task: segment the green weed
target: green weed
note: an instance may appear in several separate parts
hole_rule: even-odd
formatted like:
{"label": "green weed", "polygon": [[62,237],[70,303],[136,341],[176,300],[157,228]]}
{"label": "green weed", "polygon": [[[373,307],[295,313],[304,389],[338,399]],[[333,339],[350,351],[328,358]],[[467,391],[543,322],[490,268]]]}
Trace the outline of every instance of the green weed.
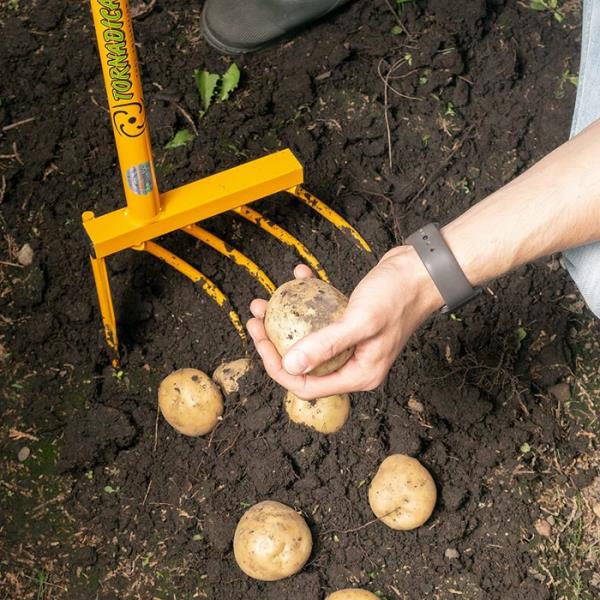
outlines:
{"label": "green weed", "polygon": [[564,97],[567,85],[573,85],[576,89],[578,86],[578,74],[571,73],[569,69],[565,69],[559,78],[559,82],[557,90],[555,94],[556,98],[560,99]]}
{"label": "green weed", "polygon": [[549,12],[558,23],[561,23],[564,19],[564,15],[560,7],[560,0],[530,0],[529,4],[529,8],[536,11],[545,12]]}
{"label": "green weed", "polygon": [[186,145],[192,141],[196,137],[193,133],[187,129],[184,129],[177,131],[173,138],[165,145],[165,149],[169,150],[178,148]]}
{"label": "green weed", "polygon": [[45,592],[48,579],[48,573],[44,570],[37,572],[35,576],[35,580],[37,584],[37,591],[36,600],[43,600],[45,596]]}
{"label": "green weed", "polygon": [[238,88],[241,76],[241,72],[238,66],[233,62],[222,76],[205,70],[194,70],[194,76],[201,101],[201,107],[200,116],[203,116],[209,109],[216,97],[218,102],[224,102],[228,100],[233,92]]}
{"label": "green weed", "polygon": [[524,341],[527,336],[527,331],[521,326],[516,329],[514,333],[515,341],[515,348],[517,352],[521,349],[523,341]]}

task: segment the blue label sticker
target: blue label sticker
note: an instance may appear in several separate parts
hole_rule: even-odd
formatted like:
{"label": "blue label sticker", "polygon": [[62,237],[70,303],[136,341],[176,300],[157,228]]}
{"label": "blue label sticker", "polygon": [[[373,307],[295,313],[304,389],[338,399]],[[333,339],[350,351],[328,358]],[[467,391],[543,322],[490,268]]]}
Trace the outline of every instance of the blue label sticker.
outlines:
{"label": "blue label sticker", "polygon": [[136,195],[145,195],[151,192],[153,188],[152,170],[149,162],[146,162],[128,169],[126,175],[128,186]]}

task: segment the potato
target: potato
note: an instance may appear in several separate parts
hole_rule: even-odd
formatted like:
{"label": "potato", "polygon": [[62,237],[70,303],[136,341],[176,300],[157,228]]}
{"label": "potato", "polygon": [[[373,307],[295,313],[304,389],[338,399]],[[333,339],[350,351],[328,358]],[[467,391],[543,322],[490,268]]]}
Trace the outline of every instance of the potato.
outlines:
{"label": "potato", "polygon": [[247,510],[238,523],[234,537],[234,555],[240,569],[250,577],[265,581],[273,581],[285,578],[300,571],[308,559],[312,549],[312,538],[311,533],[303,518],[290,507],[275,501],[263,501]]}
{"label": "potato", "polygon": [[171,426],[181,433],[188,436],[198,436],[203,435],[213,430],[223,412],[223,403],[222,396],[218,387],[206,374],[199,370],[190,368],[175,371],[166,377],[160,384],[158,393],[159,399],[159,406],[164,417]]}
{"label": "potato", "polygon": [[[344,295],[332,286],[318,279],[310,278],[306,279],[295,279],[284,284],[275,291],[268,304],[264,320],[265,329],[268,337],[282,356],[297,342],[311,333],[320,329],[339,319],[345,311],[348,301]],[[343,352],[324,363],[312,371],[312,375],[320,376],[332,373],[345,364],[353,353],[353,348]]]}
{"label": "potato", "polygon": [[430,474],[417,459],[401,454],[395,454],[388,457],[383,461],[371,483],[368,494],[370,506],[374,514],[390,528],[398,530],[410,530],[421,526],[429,519],[435,506],[437,493],[435,484]]}
{"label": "potato", "polygon": [[334,592],[326,597],[326,600],[379,600],[376,595],[368,591],[362,589],[354,588],[349,588]]}
{"label": "potato", "polygon": [[247,358],[243,358],[221,364],[213,373],[212,378],[221,388],[224,393],[228,395],[239,391],[239,385],[238,381],[249,372],[253,365],[252,359]]}
{"label": "potato", "polygon": [[290,419],[296,423],[308,426],[321,433],[327,434],[334,433],[341,429],[347,421],[350,411],[350,400],[348,394],[335,395],[310,401],[301,399],[296,396],[291,392],[287,392],[285,399],[285,408]]}

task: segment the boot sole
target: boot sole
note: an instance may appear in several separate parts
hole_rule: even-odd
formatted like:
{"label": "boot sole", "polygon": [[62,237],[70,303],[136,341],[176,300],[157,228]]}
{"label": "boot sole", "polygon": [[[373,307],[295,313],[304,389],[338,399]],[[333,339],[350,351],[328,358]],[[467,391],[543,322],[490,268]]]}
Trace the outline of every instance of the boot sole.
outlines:
{"label": "boot sole", "polygon": [[240,55],[258,50],[276,41],[277,40],[272,40],[264,44],[261,44],[254,47],[246,48],[241,48],[227,45],[214,36],[210,29],[206,20],[206,14],[203,10],[202,17],[202,25],[203,35],[208,44],[223,54],[234,55]]}
{"label": "boot sole", "polygon": [[[241,55],[259,50],[291,37],[305,27],[304,25],[300,26],[266,42],[252,47],[241,48],[228,45],[217,38],[211,31],[206,19],[206,13],[203,9],[202,16],[202,28],[204,37],[208,44],[223,54],[236,55]],[[324,14],[314,20],[319,21],[327,16],[332,12],[338,9],[347,2],[342,2],[341,6],[339,3]]]}

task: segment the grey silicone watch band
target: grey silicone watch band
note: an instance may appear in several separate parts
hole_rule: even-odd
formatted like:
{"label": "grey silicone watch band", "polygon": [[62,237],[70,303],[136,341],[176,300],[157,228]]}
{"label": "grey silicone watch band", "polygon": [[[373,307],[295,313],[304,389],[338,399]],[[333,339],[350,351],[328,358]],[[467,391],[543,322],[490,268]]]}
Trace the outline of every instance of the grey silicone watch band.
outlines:
{"label": "grey silicone watch band", "polygon": [[481,288],[474,289],[469,282],[457,261],[442,236],[437,223],[431,223],[416,231],[406,239],[405,243],[414,247],[447,305],[442,308],[442,312],[451,312],[459,308],[480,294]]}

